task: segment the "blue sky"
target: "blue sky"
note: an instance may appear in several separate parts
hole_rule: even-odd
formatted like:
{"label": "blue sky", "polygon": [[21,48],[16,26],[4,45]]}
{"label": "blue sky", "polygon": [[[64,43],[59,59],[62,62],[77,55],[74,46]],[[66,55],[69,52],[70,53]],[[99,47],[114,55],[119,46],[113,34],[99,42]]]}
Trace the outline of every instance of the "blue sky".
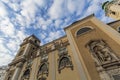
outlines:
{"label": "blue sky", "polygon": [[81,19],[93,13],[94,13],[97,18],[106,23],[109,22],[113,21],[113,19],[106,17],[104,12],[101,8],[101,3],[107,1],[105,0],[0,0],[0,66],[5,65],[6,65],[11,62],[12,58],[13,59],[17,52],[20,44],[24,38],[32,34],[34,34],[42,41],[41,44],[42,45],[60,37],[66,34],[63,29],[63,28],[71,24],[76,21]]}

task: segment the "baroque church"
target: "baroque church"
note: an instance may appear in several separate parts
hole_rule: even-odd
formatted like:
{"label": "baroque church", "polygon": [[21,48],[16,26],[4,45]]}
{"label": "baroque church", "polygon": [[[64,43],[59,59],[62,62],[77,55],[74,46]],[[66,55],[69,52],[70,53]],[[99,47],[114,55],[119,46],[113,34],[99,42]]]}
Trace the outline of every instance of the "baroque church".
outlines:
{"label": "baroque church", "polygon": [[[20,48],[12,62],[9,65],[9,69],[7,69],[7,73],[5,77],[5,80],[120,80],[120,32],[120,20],[116,20],[116,21],[105,24],[99,20],[92,14],[81,20],[77,21],[65,28],[64,29],[66,33],[66,35],[60,38],[48,43],[41,46],[40,43],[42,42],[34,35],[32,35],[24,39],[22,43],[20,44]],[[103,6],[103,9],[106,5],[106,2]]]}

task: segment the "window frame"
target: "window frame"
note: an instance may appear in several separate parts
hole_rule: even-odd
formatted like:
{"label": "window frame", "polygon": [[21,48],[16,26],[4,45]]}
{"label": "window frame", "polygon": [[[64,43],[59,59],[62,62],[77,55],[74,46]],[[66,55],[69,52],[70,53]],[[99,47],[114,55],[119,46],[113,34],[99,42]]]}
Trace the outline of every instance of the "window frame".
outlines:
{"label": "window frame", "polygon": [[[90,26],[83,26],[85,27],[80,27],[75,33],[76,38],[77,37],[85,34],[92,31],[93,29],[94,31],[94,28]],[[90,30],[83,32],[80,34],[77,33],[82,29],[84,29],[85,28],[89,28]]]}

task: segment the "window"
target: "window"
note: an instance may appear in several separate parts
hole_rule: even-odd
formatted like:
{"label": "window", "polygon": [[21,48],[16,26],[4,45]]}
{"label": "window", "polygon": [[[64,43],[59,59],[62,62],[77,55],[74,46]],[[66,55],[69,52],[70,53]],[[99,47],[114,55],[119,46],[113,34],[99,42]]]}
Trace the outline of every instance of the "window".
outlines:
{"label": "window", "polygon": [[85,28],[82,28],[78,30],[76,36],[77,34],[77,36],[89,31],[92,30],[92,29],[88,27],[83,27]]}
{"label": "window", "polygon": [[30,69],[28,69],[24,72],[23,77],[23,78],[27,79],[26,78],[28,79],[30,75]]}
{"label": "window", "polygon": [[46,63],[45,63],[41,65],[39,69],[38,74],[41,74],[48,73],[48,68]]}
{"label": "window", "polygon": [[72,61],[70,61],[70,56],[66,57],[63,57],[57,61],[59,62],[58,65],[59,63],[58,68],[59,73],[61,73],[61,70],[65,68],[66,67],[67,68],[71,68],[72,71],[73,69]]}
{"label": "window", "polygon": [[7,80],[11,80],[11,79],[10,75]]}
{"label": "window", "polygon": [[118,31],[120,34],[120,27],[118,27]]}
{"label": "window", "polygon": [[46,78],[44,77],[42,77],[37,80],[46,80]]}
{"label": "window", "polygon": [[70,64],[70,62],[69,58],[65,57],[63,57],[60,61],[59,65],[60,63],[59,67],[62,68],[63,68]]}
{"label": "window", "polygon": [[37,43],[37,40],[35,40],[35,43]]}
{"label": "window", "polygon": [[120,80],[120,75],[113,75],[114,80]]}

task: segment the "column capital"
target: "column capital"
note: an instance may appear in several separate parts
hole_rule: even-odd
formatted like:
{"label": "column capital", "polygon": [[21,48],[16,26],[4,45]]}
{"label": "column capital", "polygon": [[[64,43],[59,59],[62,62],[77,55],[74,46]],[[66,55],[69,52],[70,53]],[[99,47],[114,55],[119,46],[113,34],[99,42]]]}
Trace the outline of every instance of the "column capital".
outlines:
{"label": "column capital", "polygon": [[22,67],[23,66],[23,62],[20,62],[16,64],[16,67]]}

